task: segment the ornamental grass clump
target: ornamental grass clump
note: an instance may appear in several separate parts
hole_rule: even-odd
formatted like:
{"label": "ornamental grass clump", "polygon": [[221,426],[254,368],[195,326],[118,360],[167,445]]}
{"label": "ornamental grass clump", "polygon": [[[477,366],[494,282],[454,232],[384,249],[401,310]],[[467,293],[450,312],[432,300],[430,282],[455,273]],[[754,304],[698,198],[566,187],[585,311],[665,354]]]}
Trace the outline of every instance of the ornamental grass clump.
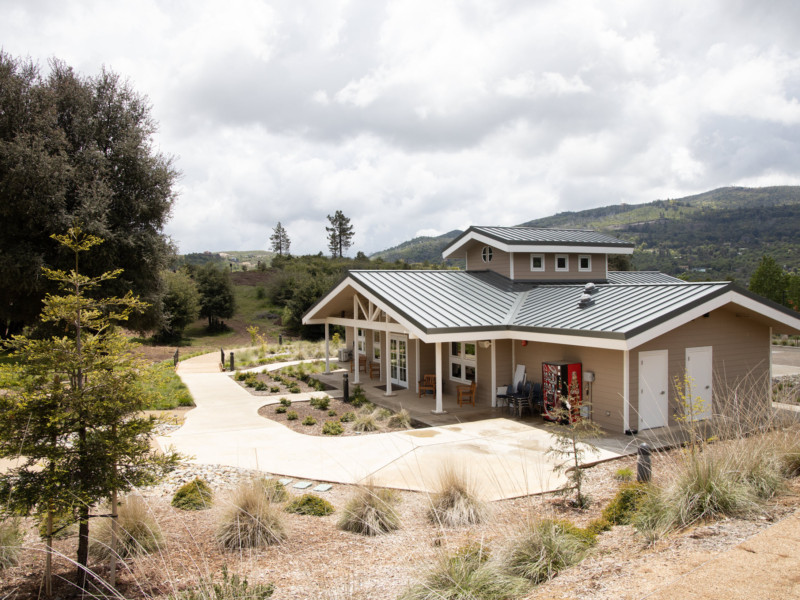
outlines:
{"label": "ornamental grass clump", "polygon": [[338,524],[339,529],[368,536],[377,536],[396,530],[400,527],[400,519],[393,506],[397,503],[397,495],[390,490],[377,488],[368,485],[359,489],[356,493],[347,503]]}
{"label": "ornamental grass clump", "polygon": [[369,432],[376,431],[378,427],[375,417],[371,414],[358,416],[353,423],[352,430],[358,432]]}
{"label": "ornamental grass clump", "polygon": [[172,506],[184,510],[201,510],[209,508],[213,499],[213,493],[207,482],[197,477],[196,479],[181,486],[174,496],[171,502]]}
{"label": "ornamental grass clump", "polygon": [[169,600],[265,600],[273,595],[275,586],[271,583],[262,583],[250,584],[247,579],[235,574],[229,576],[227,566],[222,566],[223,580],[216,582],[210,579],[202,579],[196,587],[185,590],[169,596]]}
{"label": "ornamental grass clump", "polygon": [[224,548],[234,550],[245,548],[260,548],[278,544],[286,538],[286,530],[280,510],[272,505],[265,492],[264,484],[258,481],[251,481],[240,484],[233,492],[230,506],[223,516],[215,536],[218,543]]}
{"label": "ornamental grass clump", "polygon": [[[116,556],[124,558],[153,553],[163,547],[164,539],[160,529],[142,497],[137,495],[130,495],[119,502],[117,510],[118,518]],[[109,558],[112,554],[112,519],[106,518],[100,520],[93,535],[93,541],[90,545],[90,553],[97,558],[102,559]]]}
{"label": "ornamental grass clump", "polygon": [[422,580],[409,588],[400,596],[400,600],[506,600],[519,597],[528,590],[529,584],[525,579],[508,573],[499,563],[490,559],[488,552],[481,546],[473,544],[449,554],[442,554]]}
{"label": "ornamental grass clump", "polygon": [[259,486],[262,492],[268,501],[274,503],[278,503],[286,501],[288,498],[288,493],[284,485],[279,480],[270,478],[258,478],[253,481],[254,485]]}
{"label": "ornamental grass clump", "polygon": [[0,522],[0,572],[4,569],[16,566],[19,562],[22,551],[23,533],[20,519],[15,517],[8,517]]}
{"label": "ornamental grass clump", "polygon": [[436,484],[436,491],[430,498],[431,505],[428,511],[428,518],[432,523],[447,527],[463,527],[484,522],[488,517],[488,507],[477,495],[474,482],[470,479],[463,469],[448,463],[441,467]]}
{"label": "ornamental grass clump", "polygon": [[285,508],[286,512],[300,515],[315,516],[326,516],[334,512],[334,507],[326,500],[313,494],[307,493],[291,501]]}
{"label": "ornamental grass clump", "polygon": [[388,420],[388,426],[391,428],[406,428],[406,429],[411,427],[411,418],[409,412],[405,409],[401,409],[400,411],[391,415]]}
{"label": "ornamental grass clump", "polygon": [[530,523],[523,532],[513,539],[506,551],[504,562],[510,572],[535,584],[540,584],[553,578],[562,570],[583,560],[594,542],[594,536],[585,530],[580,529],[568,522],[546,519]]}

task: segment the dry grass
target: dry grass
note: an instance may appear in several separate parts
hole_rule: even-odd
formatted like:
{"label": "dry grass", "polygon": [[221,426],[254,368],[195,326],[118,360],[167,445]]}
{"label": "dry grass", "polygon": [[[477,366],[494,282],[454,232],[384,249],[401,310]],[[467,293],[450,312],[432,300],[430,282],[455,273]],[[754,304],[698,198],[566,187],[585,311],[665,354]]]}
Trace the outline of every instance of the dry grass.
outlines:
{"label": "dry grass", "polygon": [[281,512],[273,505],[265,492],[266,488],[263,479],[240,484],[233,492],[230,501],[230,506],[226,511],[216,532],[216,540],[223,547],[227,549],[260,548],[278,544],[286,538],[286,530]]}
{"label": "dry grass", "polygon": [[478,524],[487,520],[489,513],[486,503],[478,497],[475,484],[469,477],[465,469],[448,462],[440,468],[436,485],[436,491],[431,497],[431,504],[428,514],[429,519],[432,523],[447,527],[461,527]]}
{"label": "dry grass", "polygon": [[549,519],[530,522],[523,531],[513,539],[506,551],[503,562],[513,574],[524,578],[535,584],[550,580],[562,570],[583,560],[587,554],[591,545],[586,536],[576,535],[576,529],[568,524]]}
{"label": "dry grass", "polygon": [[376,488],[370,484],[357,490],[355,494],[348,502],[345,507],[338,523],[338,527],[343,530],[368,536],[377,536],[396,530],[400,527],[400,519],[394,507],[397,501],[397,495],[390,490]]}
{"label": "dry grass", "polygon": [[[138,495],[129,495],[120,502],[117,509],[118,519],[118,543],[116,551],[119,557],[124,558],[147,554],[157,551],[163,546],[164,542],[161,530],[143,498]],[[90,551],[93,556],[102,559],[109,558],[112,553],[111,545],[112,529],[112,522],[110,518],[105,518],[100,520],[93,530],[94,541],[90,546]]]}
{"label": "dry grass", "polygon": [[23,535],[19,518],[9,517],[0,522],[0,570],[15,566],[18,564],[22,551],[22,547]]}

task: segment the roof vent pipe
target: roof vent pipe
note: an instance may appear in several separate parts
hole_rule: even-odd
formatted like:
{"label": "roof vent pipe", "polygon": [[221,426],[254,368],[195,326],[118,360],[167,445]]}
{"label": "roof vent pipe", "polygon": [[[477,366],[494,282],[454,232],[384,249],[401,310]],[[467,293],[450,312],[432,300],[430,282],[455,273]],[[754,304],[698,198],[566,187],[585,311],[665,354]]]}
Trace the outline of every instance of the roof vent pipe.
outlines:
{"label": "roof vent pipe", "polygon": [[593,282],[590,282],[585,285],[584,289],[584,293],[587,294],[592,294],[596,292],[597,291],[596,286]]}
{"label": "roof vent pipe", "polygon": [[589,294],[585,293],[581,295],[578,305],[581,309],[594,303],[592,296]]}

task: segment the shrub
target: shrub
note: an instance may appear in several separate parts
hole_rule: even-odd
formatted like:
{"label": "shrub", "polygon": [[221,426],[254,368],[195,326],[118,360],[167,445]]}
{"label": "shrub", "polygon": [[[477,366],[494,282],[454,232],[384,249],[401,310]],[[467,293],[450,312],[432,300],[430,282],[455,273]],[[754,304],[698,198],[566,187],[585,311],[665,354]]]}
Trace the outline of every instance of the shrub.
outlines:
{"label": "shrub", "polygon": [[174,496],[171,502],[172,506],[184,510],[200,510],[209,508],[212,502],[213,495],[212,491],[207,482],[197,477],[196,479],[181,486]]}
{"label": "shrub", "polygon": [[246,380],[248,376],[248,374],[244,372],[237,372],[234,376],[235,380],[240,382]]}
{"label": "shrub", "polygon": [[[116,553],[120,557],[125,558],[150,553],[159,549],[163,544],[163,535],[155,520],[151,515],[144,500],[139,495],[129,495],[118,504],[118,532]],[[112,521],[109,517],[100,520],[93,533],[93,541],[90,546],[90,553],[101,560],[111,557]]]}
{"label": "shrub", "polygon": [[612,523],[602,517],[593,520],[587,525],[586,530],[587,531],[595,536],[603,532],[608,531],[613,527]]}
{"label": "shrub", "polygon": [[396,530],[400,525],[400,519],[393,506],[397,501],[397,496],[389,490],[375,488],[370,485],[359,489],[356,493],[348,502],[338,523],[340,529],[369,536],[376,536]]}
{"label": "shrub", "polygon": [[276,544],[285,539],[286,535],[285,527],[280,513],[271,503],[265,492],[265,485],[258,481],[251,481],[239,485],[233,493],[231,500],[231,507],[226,511],[216,532],[216,540],[223,547],[227,549],[258,548]]}
{"label": "shrub", "polygon": [[639,504],[646,494],[646,486],[635,483],[631,483],[621,486],[614,498],[609,503],[602,512],[602,518],[614,525],[623,525],[630,524],[633,517],[638,509]]}
{"label": "shrub", "polygon": [[341,435],[344,431],[342,426],[339,422],[333,421],[327,421],[323,424],[322,433],[325,435]]}
{"label": "shrub", "polygon": [[359,432],[369,432],[377,430],[378,426],[373,415],[369,414],[370,415],[362,415],[357,418],[354,422],[353,426],[353,430]]}
{"label": "shrub", "polygon": [[510,544],[505,562],[511,572],[536,584],[552,579],[562,570],[583,560],[591,545],[591,535],[568,522],[545,519],[531,524]]}
{"label": "shrub", "polygon": [[312,426],[316,424],[317,423],[316,419],[312,416],[308,415],[310,416],[307,416],[303,419],[302,424],[306,426]]}
{"label": "shrub", "polygon": [[274,587],[273,583],[250,585],[246,578],[242,578],[236,574],[229,576],[226,565],[222,567],[223,578],[221,582],[215,582],[208,580],[202,580],[198,586],[169,596],[169,600],[264,600],[271,597],[274,592]]}
{"label": "shrub", "polygon": [[388,426],[392,428],[411,428],[411,420],[409,412],[405,409],[401,409],[399,412],[392,414],[389,418],[388,422]]}
{"label": "shrub", "polygon": [[291,384],[288,389],[289,393],[296,394],[301,393],[301,389],[295,384]]}
{"label": "shrub", "polygon": [[272,393],[279,393],[280,391],[280,387],[278,386],[270,386],[269,390],[271,394]]}
{"label": "shrub", "polygon": [[474,488],[474,483],[469,480],[465,472],[450,464],[446,464],[438,471],[437,490],[431,498],[431,505],[428,512],[429,519],[432,523],[452,527],[461,527],[480,523],[486,520],[488,516],[488,510],[486,504],[478,498]]}
{"label": "shrub", "polygon": [[275,409],[275,413],[279,414],[283,414],[287,413],[287,407],[282,405],[278,405]]}
{"label": "shrub", "polygon": [[318,409],[323,411],[328,410],[330,403],[330,399],[326,396],[324,397],[316,398],[312,398],[312,406],[314,406]]}
{"label": "shrub", "polygon": [[348,400],[353,406],[357,408],[363,405],[367,401],[365,392],[361,386],[357,384],[354,386],[352,394]]}
{"label": "shrub", "polygon": [[330,417],[334,417],[338,414],[337,413],[335,410],[331,409],[330,411],[329,409],[327,415]]}
{"label": "shrub", "polygon": [[354,421],[356,417],[355,418],[355,413],[351,411],[349,411],[344,413],[344,414],[340,416],[339,420],[341,423],[350,422]]}
{"label": "shrub", "polygon": [[624,468],[617,469],[614,475],[615,479],[622,481],[632,481],[634,473],[632,469],[627,467],[622,467]]}
{"label": "shrub", "polygon": [[464,551],[458,551],[451,555],[443,555],[436,561],[435,565],[421,582],[411,587],[400,596],[401,600],[477,600],[481,599],[500,600],[518,597],[528,589],[528,583],[522,578],[510,575],[497,563],[486,559],[486,553],[474,551],[471,547]]}
{"label": "shrub", "polygon": [[379,421],[383,421],[387,419],[392,415],[392,411],[385,408],[378,408],[374,413],[375,418]]}
{"label": "shrub", "polygon": [[299,417],[298,413],[295,411],[287,411],[286,416],[287,420],[297,420]]}
{"label": "shrub", "polygon": [[23,533],[20,519],[15,517],[11,517],[3,520],[0,524],[0,571],[18,565],[22,551]]}
{"label": "shrub", "polygon": [[281,397],[279,401],[280,404],[285,407],[290,407],[292,404],[291,400],[288,399],[284,397]]}
{"label": "shrub", "polygon": [[256,381],[254,388],[257,391],[265,391],[268,389],[268,385],[265,382],[261,381]]}
{"label": "shrub", "polygon": [[334,512],[334,507],[326,500],[313,494],[307,493],[295,499],[288,504],[285,509],[287,512],[301,515],[318,516],[325,516]]}

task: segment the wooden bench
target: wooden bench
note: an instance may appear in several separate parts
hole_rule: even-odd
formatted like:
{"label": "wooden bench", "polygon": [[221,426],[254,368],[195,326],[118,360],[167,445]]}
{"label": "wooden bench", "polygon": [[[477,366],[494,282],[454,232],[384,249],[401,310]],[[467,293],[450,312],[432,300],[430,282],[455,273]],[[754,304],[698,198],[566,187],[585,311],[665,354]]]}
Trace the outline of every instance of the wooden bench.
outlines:
{"label": "wooden bench", "polygon": [[436,392],[436,376],[432,374],[425,374],[422,379],[419,383],[419,398],[424,394],[429,393],[435,396]]}

